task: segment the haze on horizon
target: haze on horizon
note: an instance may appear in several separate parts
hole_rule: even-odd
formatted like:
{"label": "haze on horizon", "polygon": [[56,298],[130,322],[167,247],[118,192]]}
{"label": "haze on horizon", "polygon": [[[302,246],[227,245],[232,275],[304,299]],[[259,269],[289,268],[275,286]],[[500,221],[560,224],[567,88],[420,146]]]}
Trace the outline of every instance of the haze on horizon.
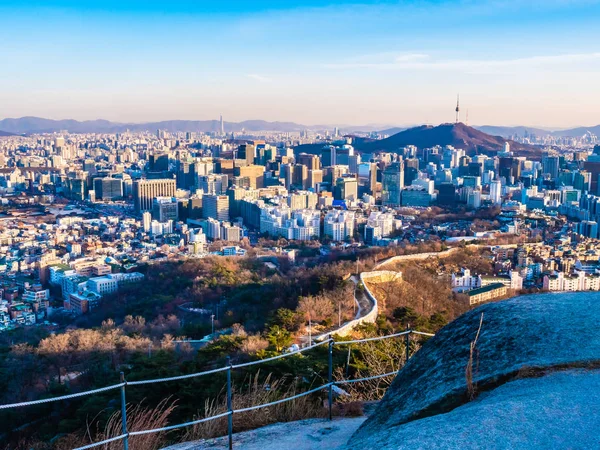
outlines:
{"label": "haze on horizon", "polygon": [[460,92],[463,117],[468,108],[470,124],[519,125],[562,128],[600,123],[600,58],[598,18],[600,14],[600,2],[594,0],[388,1],[361,1],[271,0],[215,2],[174,1],[169,3],[134,0],[92,2],[69,0],[4,0],[0,6],[0,118],[28,116],[84,120],[99,118],[122,122],[143,122],[177,119],[201,120],[216,119],[221,112],[227,121],[258,119],[314,124],[396,124],[453,122],[456,94]]}

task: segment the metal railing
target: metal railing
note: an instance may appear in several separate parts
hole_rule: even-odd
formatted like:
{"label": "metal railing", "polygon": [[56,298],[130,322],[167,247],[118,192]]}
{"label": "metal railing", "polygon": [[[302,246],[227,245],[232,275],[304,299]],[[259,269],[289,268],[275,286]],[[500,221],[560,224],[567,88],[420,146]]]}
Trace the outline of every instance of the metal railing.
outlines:
{"label": "metal railing", "polygon": [[[337,345],[341,346],[381,340],[405,336],[406,362],[410,356],[410,334],[421,336],[432,337],[433,334],[415,331],[407,327],[406,331],[389,335],[346,341],[335,341],[331,336],[326,340],[295,351],[264,359],[233,365],[227,356],[227,366],[206,371],[178,376],[147,380],[127,381],[122,371],[120,375],[120,383],[102,388],[56,397],[18,403],[0,405],[0,410],[14,408],[23,407],[61,401],[106,392],[112,390],[120,389],[120,399],[122,434],[75,449],[76,450],[84,450],[93,448],[117,441],[122,440],[124,450],[129,450],[129,437],[175,430],[226,417],[228,418],[228,441],[229,449],[233,449],[233,415],[272,406],[297,399],[323,390],[328,388],[328,418],[332,421],[333,386],[368,381],[389,376],[396,375],[398,371],[357,379],[333,381],[333,347]],[[148,430],[128,431],[127,426],[126,387],[183,380],[213,374],[227,371],[227,412],[212,416],[183,423]],[[328,382],[320,386],[295,395],[267,403],[239,409],[233,409],[232,402],[232,370],[270,362],[308,351],[328,343]]]}

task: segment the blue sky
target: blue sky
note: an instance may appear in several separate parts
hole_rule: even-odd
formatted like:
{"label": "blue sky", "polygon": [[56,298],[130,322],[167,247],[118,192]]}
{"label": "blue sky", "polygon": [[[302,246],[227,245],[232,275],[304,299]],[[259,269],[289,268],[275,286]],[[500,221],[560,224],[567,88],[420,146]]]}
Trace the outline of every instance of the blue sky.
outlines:
{"label": "blue sky", "polygon": [[585,0],[552,0],[320,2],[311,0],[205,2],[201,0],[161,2],[145,1],[0,1],[0,117],[31,115],[55,118],[105,119],[136,122],[152,120],[217,118],[221,112],[227,120],[262,119],[300,122],[307,124],[395,124],[438,123],[452,120],[456,94],[460,91],[462,110],[469,110],[469,123],[563,127],[600,123],[600,28],[600,2]]}

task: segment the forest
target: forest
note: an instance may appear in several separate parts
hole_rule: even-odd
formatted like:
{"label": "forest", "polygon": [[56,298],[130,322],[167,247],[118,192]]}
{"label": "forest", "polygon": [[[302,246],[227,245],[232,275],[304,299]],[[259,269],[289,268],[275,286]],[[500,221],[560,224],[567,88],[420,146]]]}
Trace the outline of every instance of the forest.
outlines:
{"label": "forest", "polygon": [[[118,383],[120,371],[130,381],[189,374],[224,366],[228,356],[237,362],[251,361],[279,354],[307,334],[309,319],[314,333],[328,329],[353,316],[353,283],[347,279],[351,272],[367,270],[378,260],[396,254],[434,249],[416,246],[377,254],[343,254],[334,260],[330,257],[295,266],[281,261],[274,269],[255,258],[210,258],[169,262],[145,267],[145,280],[141,285],[129,287],[106,299],[98,310],[49,335],[38,332],[15,335],[12,342],[5,337],[0,348],[0,403],[4,404],[50,397],[102,387]],[[34,407],[0,410],[0,437],[6,448],[62,449],[86,444],[108,434],[119,413],[118,390]],[[140,417],[162,417],[163,424],[177,423],[206,415],[223,407],[224,373],[212,376],[156,385],[137,386],[128,390],[127,401]],[[385,335],[401,330],[409,323],[424,331],[436,331],[461,311],[447,297],[446,287],[441,283],[431,285],[409,304],[394,298],[412,298],[405,290],[421,282],[417,272],[405,275],[406,283],[381,287],[387,304],[377,322],[356,331],[354,337]],[[327,346],[302,354],[234,373],[237,402],[252,402],[269,391],[269,399],[278,398],[322,384],[326,380]],[[405,358],[402,343],[383,341],[366,347],[336,348],[334,359],[336,377],[359,377],[399,370]],[[256,423],[267,423],[323,414],[321,399],[315,393],[292,409],[266,411],[254,420],[236,419],[237,431]],[[392,377],[368,386],[354,385],[340,404],[381,396]],[[218,423],[211,427],[193,427],[194,435],[173,433],[158,437],[153,447],[178,440],[210,436],[223,432]],[[213,314],[215,329],[223,332],[213,336],[199,349],[182,341],[187,338],[200,339],[211,333]],[[427,305],[422,303],[424,296],[429,298]],[[420,344],[415,340],[413,350]]]}

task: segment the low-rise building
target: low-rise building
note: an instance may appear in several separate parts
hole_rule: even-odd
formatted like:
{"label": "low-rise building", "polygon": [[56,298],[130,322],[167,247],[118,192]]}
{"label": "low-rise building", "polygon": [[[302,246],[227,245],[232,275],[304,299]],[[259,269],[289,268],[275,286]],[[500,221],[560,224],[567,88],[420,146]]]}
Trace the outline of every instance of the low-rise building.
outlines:
{"label": "low-rise building", "polygon": [[500,283],[496,283],[468,291],[467,294],[469,298],[469,304],[473,305],[492,300],[503,297],[503,296],[507,295],[507,288],[504,284]]}

